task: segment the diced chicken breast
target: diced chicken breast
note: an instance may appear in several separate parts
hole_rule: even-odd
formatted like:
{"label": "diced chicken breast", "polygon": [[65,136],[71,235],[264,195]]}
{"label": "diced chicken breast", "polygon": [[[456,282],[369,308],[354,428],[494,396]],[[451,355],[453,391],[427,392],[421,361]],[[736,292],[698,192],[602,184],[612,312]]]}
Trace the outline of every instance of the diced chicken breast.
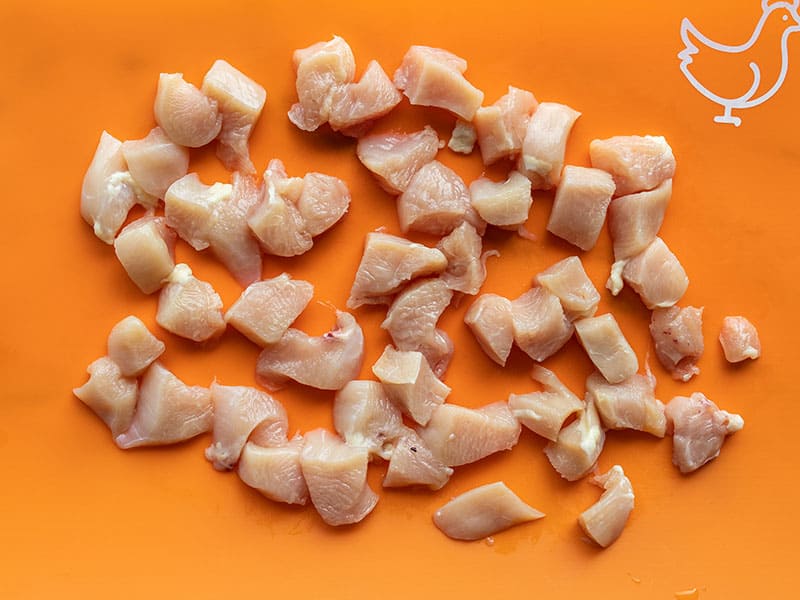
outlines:
{"label": "diced chicken breast", "polygon": [[239,331],[254,343],[262,347],[279,341],[286,331],[310,302],[314,291],[313,285],[307,281],[293,279],[286,272],[274,278],[256,282],[247,287],[233,305],[229,308],[224,317],[225,321]]}
{"label": "diced chicken breast", "polygon": [[535,361],[540,362],[556,353],[572,336],[574,329],[573,325],[565,314],[559,298],[543,287],[535,287],[511,302],[514,340],[519,347]]}
{"label": "diced chicken breast", "polygon": [[356,308],[364,304],[388,303],[391,296],[409,281],[417,277],[439,273],[447,267],[447,259],[441,251],[392,235],[376,232],[367,234],[364,250],[347,303],[348,308]]}
{"label": "diced chicken breast", "polygon": [[661,238],[657,237],[644,251],[625,263],[622,273],[623,280],[634,289],[649,309],[670,307],[677,303],[682,297],[688,287],[689,280],[684,269],[678,259],[667,246]]}
{"label": "diced chicken breast", "polygon": [[673,463],[683,474],[695,471],[718,456],[726,436],[742,429],[745,424],[741,416],[721,410],[710,400],[701,393],[693,393],[690,397],[676,396],[667,405],[665,410],[669,425],[673,432]]}
{"label": "diced chicken breast", "polygon": [[381,187],[391,194],[399,194],[407,188],[413,176],[421,167],[434,159],[439,149],[439,139],[437,133],[429,125],[422,130],[410,133],[400,133],[394,132],[369,135],[359,139],[357,146],[357,156],[364,166],[373,173]]}
{"label": "diced chicken breast", "polygon": [[606,213],[614,191],[614,183],[610,175],[602,170],[568,165],[564,167],[555,197],[547,227],[548,231],[585,251],[589,250],[595,246],[606,217]]}
{"label": "diced chicken breast", "polygon": [[223,333],[226,327],[222,312],[223,305],[220,297],[210,283],[196,279],[187,264],[177,264],[171,273],[167,284],[160,293],[156,318],[157,323],[165,329],[179,336],[198,342],[206,341]]}
{"label": "diced chicken breast", "polygon": [[124,318],[114,326],[109,334],[107,343],[108,349],[108,355],[118,366],[123,376],[128,377],[134,377],[138,376],[165,351],[165,344],[151,333],[145,324],[138,318],[132,315]]}
{"label": "diced chicken breast", "polygon": [[448,148],[454,152],[467,155],[472,153],[477,137],[476,131],[474,127],[471,123],[458,119],[452,131],[450,139],[448,143]]}
{"label": "diced chicken breast", "polygon": [[418,351],[424,355],[428,362],[434,374],[439,378],[443,377],[451,361],[454,351],[454,344],[446,332],[438,328],[434,330],[432,338],[428,340],[423,344],[419,345]]}
{"label": "diced chicken breast", "polygon": [[160,127],[154,127],[144,139],[123,142],[121,149],[131,175],[138,185],[148,194],[156,198],[163,199],[167,190],[171,184],[187,174],[189,162],[189,153],[187,149],[174,143],[164,132]]}
{"label": "diced chicken breast", "polygon": [[556,441],[564,423],[570,416],[583,410],[585,404],[567,388],[553,372],[539,365],[535,365],[532,374],[532,378],[543,386],[544,390],[520,395],[511,394],[508,401],[510,409],[517,420],[523,425],[535,433],[551,441]]}
{"label": "diced chicken breast", "polygon": [[596,288],[589,278],[580,259],[576,256],[571,256],[555,264],[538,274],[535,278],[535,282],[559,298],[567,318],[571,321],[582,318],[590,317],[594,315],[600,300],[600,295]]}
{"label": "diced chicken breast", "polygon": [[446,270],[440,276],[442,281],[452,290],[471,295],[476,295],[486,279],[486,271],[482,255],[482,238],[471,224],[464,222],[437,243],[437,248],[446,256],[448,263]]}
{"label": "diced chicken breast", "polygon": [[605,440],[605,433],[596,408],[591,398],[587,396],[584,409],[579,418],[562,429],[555,442],[549,442],[543,450],[551,464],[562,477],[569,481],[575,481],[583,477],[593,469],[603,448]]}
{"label": "diced chicken breast", "polygon": [[140,382],[139,397],[133,420],[129,429],[115,437],[116,445],[123,449],[147,445],[159,445],[177,443],[211,430],[213,419],[213,412],[210,389],[198,386],[188,386],[158,362],[154,362],[144,374]]}
{"label": "diced chicken breast", "polygon": [[390,112],[401,101],[402,96],[395,87],[392,81],[377,61],[371,60],[358,83],[350,83],[332,88],[330,113],[328,121],[332,129],[354,137],[359,137],[368,130],[374,121]]}
{"label": "diced chicken breast", "polygon": [[467,67],[466,61],[445,50],[423,46],[412,46],[404,57],[401,65],[394,75],[395,86],[404,92],[412,105],[432,106],[446,109],[466,121],[471,121],[477,110],[483,102],[484,94],[467,81],[463,75]]}
{"label": "diced chicken breast", "polygon": [[538,102],[531,92],[510,86],[507,94],[502,97],[491,106],[479,108],[475,113],[474,122],[483,161],[485,165],[491,164],[502,158],[511,157],[516,157],[522,149],[529,120],[538,106]]}
{"label": "diced chicken breast", "polygon": [[350,205],[351,195],[345,182],[338,178],[328,175],[313,172],[306,174],[303,178],[302,191],[296,203],[297,208],[303,220],[305,230],[313,237],[325,232],[338,222],[346,213]]}
{"label": "diced chicken breast", "polygon": [[651,314],[650,331],[655,347],[655,353],[660,363],[671,375],[673,379],[686,382],[701,371],[696,365],[704,351],[704,342],[702,332],[702,318],[703,308],[673,306],[669,308],[657,308]]}
{"label": "diced chicken breast", "polygon": [[470,184],[469,189],[472,205],[482,219],[489,224],[504,228],[515,228],[527,221],[532,203],[531,184],[529,179],[517,171],[513,171],[504,182],[495,182],[485,177],[481,177]]}
{"label": "diced chicken breast", "polygon": [[406,434],[400,437],[392,451],[390,460],[383,483],[383,487],[427,486],[430,490],[438,490],[446,484],[453,473],[452,469],[436,458],[420,437],[413,430],[409,430]]}
{"label": "diced chicken breast", "polygon": [[154,112],[156,121],[170,139],[176,144],[187,147],[198,148],[211,142],[220,132],[222,125],[222,118],[218,109],[218,102],[202,93],[198,88],[184,80],[182,73],[160,73],[154,106]]}
{"label": "diced chicken breast", "polygon": [[619,538],[634,507],[634,493],[630,482],[620,465],[615,465],[604,474],[594,476],[593,481],[605,490],[598,501],[582,513],[578,519],[578,523],[589,538],[602,547],[607,547]]}
{"label": "diced chicken breast", "polygon": [[507,298],[494,294],[481,294],[470,307],[464,317],[464,321],[470,329],[484,352],[497,364],[504,366],[510,353],[514,339],[512,304]]}
{"label": "diced chicken breast", "polygon": [[575,329],[578,339],[592,362],[609,383],[619,383],[632,376],[638,371],[638,360],[612,313],[607,313],[599,316],[582,319],[575,322]]}
{"label": "diced chicken breast", "polygon": [[175,233],[167,227],[164,217],[145,216],[132,222],[124,228],[114,242],[115,253],[129,277],[143,293],[149,294],[159,290],[170,275],[175,265],[174,261]]}
{"label": "diced chicken breast", "polygon": [[165,215],[168,225],[177,232],[179,236],[195,249],[199,251],[209,247],[212,227],[214,220],[214,214],[220,204],[229,202],[233,193],[233,186],[229,184],[215,183],[210,186],[203,184],[196,173],[191,173],[174,182],[167,190],[165,196]]}
{"label": "diced chicken breast", "polygon": [[743,316],[728,316],[723,319],[723,324],[719,338],[726,360],[732,363],[740,362],[749,359],[754,360],[761,356],[761,345],[757,331],[754,325]]}
{"label": "diced chicken breast", "polygon": [[445,464],[452,467],[474,462],[499,451],[511,449],[518,441],[521,428],[506,402],[496,402],[477,409],[472,409],[452,404],[443,404],[436,409],[425,427],[418,428],[417,432],[435,456]]}
{"label": "diced chicken breast", "polygon": [[308,489],[302,471],[300,457],[304,442],[303,438],[298,436],[283,445],[274,447],[264,447],[251,442],[246,442],[237,467],[238,475],[245,484],[257,490],[266,497],[272,500],[283,503],[305,505],[308,500]]}
{"label": "diced chicken breast", "polygon": [[611,202],[608,211],[608,228],[613,241],[614,256],[616,261],[625,260],[633,257],[645,250],[655,239],[662,224],[672,191],[672,180],[668,179],[652,190],[636,193],[618,197]]}
{"label": "diced chicken breast", "polygon": [[676,163],[672,150],[663,136],[615,136],[604,140],[596,139],[590,143],[589,151],[592,166],[604,170],[613,176],[616,186],[616,194],[620,196],[653,189],[674,176]]}
{"label": "diced chicken breast", "polygon": [[282,388],[288,379],[314,388],[328,390],[337,390],[342,388],[350,381],[357,378],[363,364],[364,352],[364,339],[363,332],[353,316],[346,312],[336,311],[336,327],[321,336],[314,337],[295,329],[288,329],[279,341],[266,347],[259,356],[256,368],[258,382],[272,391]]}
{"label": "diced chicken breast", "polygon": [[128,430],[133,420],[138,394],[138,387],[136,379],[124,376],[116,362],[106,356],[92,362],[87,368],[89,379],[85,384],[73,390],[74,395],[90,408],[110,429],[113,438]]}
{"label": "diced chicken breast", "polygon": [[604,426],[609,429],[629,429],[646,432],[658,437],[665,436],[666,422],[663,403],[655,398],[655,378],[648,371],[648,375],[635,374],[629,378],[617,384],[611,384],[599,373],[593,372],[586,381],[587,394],[595,404]]}
{"label": "diced chicken breast", "polygon": [[531,180],[533,189],[550,189],[559,185],[568,137],[575,122],[581,113],[563,104],[543,102],[536,108],[528,123],[517,168]]}
{"label": "diced chicken breast", "polygon": [[312,502],[325,523],[335,526],[357,523],[367,516],[377,504],[378,497],[371,489],[366,481],[368,460],[368,452],[366,448],[356,448],[349,446],[334,434],[322,429],[315,429],[305,435],[305,440],[301,455],[302,472],[307,484]]}

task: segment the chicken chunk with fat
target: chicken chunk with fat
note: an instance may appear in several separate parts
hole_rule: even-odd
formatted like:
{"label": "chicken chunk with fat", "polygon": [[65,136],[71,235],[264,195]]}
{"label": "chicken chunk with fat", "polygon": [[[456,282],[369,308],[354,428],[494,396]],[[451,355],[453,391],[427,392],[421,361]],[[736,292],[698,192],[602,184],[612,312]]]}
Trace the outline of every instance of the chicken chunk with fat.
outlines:
{"label": "chicken chunk with fat", "polygon": [[128,430],[133,420],[138,394],[138,387],[136,379],[124,376],[116,362],[107,356],[96,360],[86,368],[90,378],[85,384],[73,390],[74,395],[90,408],[109,428],[113,438]]}
{"label": "chicken chunk with fat", "polygon": [[532,379],[543,386],[543,390],[524,394],[510,394],[508,402],[509,406],[515,418],[523,425],[535,433],[549,440],[555,442],[565,422],[570,416],[583,410],[585,404],[563,384],[553,372],[539,365],[535,365],[532,374]]}
{"label": "chicken chunk with fat", "polygon": [[719,338],[726,360],[732,363],[742,362],[748,359],[757,359],[761,354],[761,345],[757,330],[753,324],[743,316],[728,316],[723,319],[723,324]]}
{"label": "chicken chunk with fat", "polygon": [[613,384],[621,382],[635,374],[638,370],[638,360],[630,345],[621,330],[614,316],[610,312],[596,317],[581,319],[575,322],[575,329],[578,339],[592,362],[598,370],[608,382]]}
{"label": "chicken chunk with fat", "polygon": [[606,218],[606,213],[614,191],[614,183],[610,175],[602,170],[568,165],[564,167],[547,226],[548,231],[585,251],[592,249],[595,245]]}
{"label": "chicken chunk with fat", "polygon": [[617,197],[610,204],[608,211],[608,227],[613,243],[614,256],[616,261],[630,259],[645,250],[656,238],[662,224],[672,191],[672,180],[668,179],[652,190]]}
{"label": "chicken chunk with fat", "polygon": [[647,308],[651,309],[671,307],[681,299],[688,288],[689,280],[683,267],[676,256],[671,251],[661,238],[657,237],[643,252],[626,262],[622,271],[622,278],[640,297]]}
{"label": "chicken chunk with fat", "polygon": [[447,145],[449,149],[456,153],[468,155],[472,153],[476,142],[477,136],[475,127],[469,122],[457,119]]}
{"label": "chicken chunk with fat", "polygon": [[196,279],[188,265],[177,264],[170,275],[167,284],[160,293],[156,318],[157,323],[165,329],[179,336],[198,342],[202,342],[221,335],[226,327],[222,312],[223,304],[221,299],[210,283]]}
{"label": "chicken chunk with fat", "polygon": [[182,73],[160,73],[154,106],[154,113],[156,121],[169,138],[176,144],[187,147],[198,148],[210,143],[220,132],[222,125],[222,117],[219,112],[218,102],[202,93],[198,88],[184,80]]}
{"label": "chicken chunk with fat", "polygon": [[308,500],[308,489],[302,471],[300,458],[304,442],[303,437],[297,436],[283,445],[268,447],[264,447],[252,442],[246,442],[237,466],[238,475],[245,484],[257,490],[268,499],[289,504],[305,505]]}
{"label": "chicken chunk with fat", "polygon": [[657,308],[652,312],[649,330],[654,343],[656,355],[659,361],[675,380],[686,382],[701,371],[696,365],[704,351],[704,342],[702,332],[702,320],[703,308],[673,306],[669,308]]}
{"label": "chicken chunk with fat", "polygon": [[144,323],[138,318],[132,315],[124,318],[114,326],[109,334],[107,344],[109,358],[117,364],[123,376],[128,377],[134,377],[138,376],[165,351],[165,344],[153,335]]}
{"label": "chicken chunk with fat", "polygon": [[590,143],[589,151],[592,166],[603,170],[611,174],[616,184],[616,194],[622,196],[653,189],[674,176],[676,164],[672,149],[663,136],[633,136],[615,136],[604,140],[596,139]]}
{"label": "chicken chunk with fat", "polygon": [[586,390],[597,409],[604,426],[609,429],[629,429],[646,432],[657,437],[665,437],[666,421],[663,404],[655,398],[655,377],[648,371],[647,375],[635,374],[619,383],[611,384],[598,372],[591,373],[586,382]]}
{"label": "chicken chunk with fat", "polygon": [[328,121],[333,131],[340,131],[346,135],[353,137],[360,137],[370,128],[374,121],[390,112],[401,101],[402,96],[384,70],[377,61],[371,60],[358,83],[349,83],[334,87],[331,97],[331,103]]}
{"label": "chicken chunk with fat", "polygon": [[175,233],[168,227],[164,217],[145,216],[132,222],[123,229],[114,241],[115,253],[129,277],[143,293],[150,294],[162,288],[172,272],[175,265],[174,261]]}
{"label": "chicken chunk with fat", "polygon": [[465,222],[457,227],[437,244],[437,248],[444,254],[448,261],[447,268],[439,277],[451,290],[470,295],[476,295],[486,279],[486,270],[484,262],[488,255],[482,255],[482,238],[471,224]]}
{"label": "chicken chunk with fat", "polygon": [[504,228],[516,229],[527,221],[532,203],[531,184],[529,179],[517,171],[513,171],[504,182],[495,182],[485,177],[481,177],[470,184],[469,189],[472,205],[482,219],[489,224]]}
{"label": "chicken chunk with fat", "polygon": [[634,507],[634,493],[630,481],[620,465],[614,465],[610,470],[603,474],[594,477],[593,482],[602,487],[604,491],[599,500],[580,515],[578,522],[580,526],[590,539],[605,549],[619,538]]}
{"label": "chicken chunk with fat", "polygon": [[543,287],[536,286],[515,300],[511,301],[514,341],[529,357],[538,362],[542,362],[563,347],[571,337],[575,328],[565,314],[559,298]]}
{"label": "chicken chunk with fat", "polygon": [[475,113],[474,123],[484,165],[489,165],[502,158],[515,158],[521,150],[526,133],[529,120],[537,108],[538,102],[531,92],[514,87],[509,85],[508,92],[491,106],[479,108]]}
{"label": "chicken chunk with fat", "polygon": [[373,174],[383,189],[391,194],[400,194],[406,189],[415,173],[424,165],[432,161],[438,152],[440,143],[437,132],[427,125],[423,130],[410,133],[393,132],[368,135],[359,139],[357,146],[357,155],[362,164]]}
{"label": "chicken chunk with fat", "polygon": [[513,345],[514,335],[512,305],[511,301],[501,296],[494,294],[481,294],[470,307],[464,317],[464,321],[470,329],[484,352],[495,362],[504,367]]}
{"label": "chicken chunk with fat", "polygon": [[555,442],[549,442],[544,449],[545,454],[553,467],[563,478],[569,481],[575,481],[583,477],[593,469],[603,448],[605,440],[605,433],[596,408],[592,399],[587,397],[585,403],[585,407],[579,418],[562,429]]}
{"label": "chicken chunk with fat", "polygon": [[580,259],[576,256],[571,256],[555,264],[538,274],[535,278],[536,283],[559,298],[567,318],[571,321],[582,318],[590,317],[594,315],[600,300],[600,294],[588,276]]}
{"label": "chicken chunk with fat", "polygon": [[431,451],[420,437],[412,429],[399,438],[393,449],[385,477],[383,483],[383,487],[427,486],[431,490],[441,489],[449,480],[454,471],[433,455]]}
{"label": "chicken chunk with fat", "polygon": [[174,143],[164,132],[160,127],[154,127],[144,139],[123,142],[121,150],[131,175],[144,192],[155,198],[164,199],[167,190],[171,184],[187,174],[189,163],[189,153],[187,149]]}
{"label": "chicken chunk with fat", "polygon": [[533,189],[550,189],[559,185],[565,155],[567,140],[574,124],[581,113],[563,104],[543,102],[538,107],[528,122],[520,156],[518,162],[518,169],[531,180]]}

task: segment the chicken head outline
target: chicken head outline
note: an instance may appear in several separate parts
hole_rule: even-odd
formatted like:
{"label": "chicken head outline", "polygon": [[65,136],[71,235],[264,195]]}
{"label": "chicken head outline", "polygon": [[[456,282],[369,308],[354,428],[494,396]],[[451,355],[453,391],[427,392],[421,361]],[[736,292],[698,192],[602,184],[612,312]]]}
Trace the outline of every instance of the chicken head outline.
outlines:
{"label": "chicken head outline", "polygon": [[[797,11],[800,0],[786,1],[762,0],[762,14],[748,41],[739,45],[728,45],[715,42],[704,35],[685,17],[681,23],[680,34],[685,47],[678,55],[681,60],[680,69],[694,88],[707,98],[720,105],[724,110],[723,114],[714,117],[714,122],[732,124],[737,127],[741,124],[741,118],[731,114],[733,109],[747,109],[761,104],[773,96],[782,86],[788,71],[788,38],[793,32],[800,31],[800,16]],[[779,76],[772,86],[759,95],[755,96],[761,84],[761,70],[757,64],[751,61],[748,65],[752,73],[752,82],[742,81],[742,88],[747,90],[738,97],[730,98],[719,96],[704,85],[691,73],[690,66],[701,50],[732,54],[741,54],[750,49],[759,39],[765,24],[774,20],[780,21],[785,24],[780,40],[781,63]]]}

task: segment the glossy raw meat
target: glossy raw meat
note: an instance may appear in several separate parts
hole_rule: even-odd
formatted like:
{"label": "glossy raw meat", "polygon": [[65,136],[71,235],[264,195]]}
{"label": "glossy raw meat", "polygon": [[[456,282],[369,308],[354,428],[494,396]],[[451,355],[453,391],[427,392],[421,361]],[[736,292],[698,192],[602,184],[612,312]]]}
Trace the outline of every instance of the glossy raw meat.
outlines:
{"label": "glossy raw meat", "polygon": [[615,136],[604,140],[596,139],[591,142],[589,149],[592,166],[604,170],[613,176],[616,186],[616,195],[622,196],[655,188],[674,176],[676,163],[671,148],[663,136]]}
{"label": "glossy raw meat", "polygon": [[618,197],[611,202],[608,211],[608,228],[613,241],[614,256],[616,261],[620,261],[631,258],[643,251],[654,241],[661,227],[672,192],[672,180],[668,179],[653,190],[626,195]]}
{"label": "glossy raw meat", "polygon": [[581,261],[577,256],[571,256],[555,264],[538,274],[535,278],[535,282],[559,298],[567,318],[571,321],[582,318],[590,317],[594,315],[600,300],[600,295],[595,286],[588,277]]}
{"label": "glossy raw meat", "polygon": [[109,334],[107,344],[109,358],[117,364],[123,376],[130,377],[135,377],[139,375],[155,360],[165,351],[165,344],[154,336],[140,319],[132,315],[124,318],[114,326]]}
{"label": "glossy raw meat", "polygon": [[609,383],[619,383],[630,377],[638,371],[638,360],[630,345],[624,336],[614,316],[610,312],[599,316],[583,319],[576,321],[575,328],[578,339],[592,362]]}
{"label": "glossy raw meat", "polygon": [[354,137],[360,137],[371,126],[374,121],[390,112],[401,101],[402,97],[386,73],[377,61],[371,60],[358,83],[349,83],[334,88],[331,97],[330,115],[328,121],[332,129]]}
{"label": "glossy raw meat", "polygon": [[618,384],[610,384],[599,372],[591,373],[586,382],[586,392],[595,404],[604,426],[609,429],[631,429],[646,432],[658,437],[665,436],[666,422],[663,404],[655,398],[655,377],[648,371],[647,375],[636,374]]}
{"label": "glossy raw meat", "polygon": [[174,261],[175,233],[168,227],[163,217],[145,216],[127,225],[120,233],[114,242],[115,253],[130,278],[143,293],[149,294],[161,289],[175,267]]}
{"label": "glossy raw meat", "polygon": [[217,101],[203,94],[198,88],[184,80],[182,73],[160,73],[154,106],[154,113],[156,121],[170,139],[176,144],[187,147],[196,148],[206,145],[216,138],[222,128],[222,116],[219,112]]}
{"label": "glossy raw meat", "polygon": [[578,523],[589,538],[602,547],[607,547],[619,538],[634,507],[634,493],[630,482],[620,465],[614,465],[610,470],[603,474],[594,477],[593,482],[605,489],[598,501],[582,513],[578,519]]}
{"label": "glossy raw meat", "polygon": [[761,345],[756,328],[749,320],[741,316],[728,316],[723,319],[723,324],[719,338],[726,360],[732,363],[740,362],[749,359],[753,360],[761,356]]}
{"label": "glossy raw meat", "polygon": [[471,123],[458,119],[452,131],[450,140],[447,145],[451,151],[467,155],[472,153],[477,137],[476,130]]}
{"label": "glossy raw meat", "polygon": [[320,173],[311,172],[304,175],[302,190],[296,202],[296,206],[303,220],[305,231],[314,237],[326,231],[338,222],[346,213],[350,205],[351,197],[348,187],[341,179]]}
{"label": "glossy raw meat", "polygon": [[685,382],[701,372],[696,364],[704,352],[704,342],[702,332],[702,320],[703,308],[673,306],[665,309],[659,308],[652,311],[650,326],[650,333],[654,343],[656,356],[661,364],[671,375],[673,379]]}
{"label": "glossy raw meat", "polygon": [[689,281],[685,271],[677,258],[670,250],[661,238],[657,237],[642,253],[627,261],[622,272],[622,278],[640,297],[648,309],[671,307],[679,301],[688,287]]}
{"label": "glossy raw meat", "polygon": [[137,381],[122,374],[118,365],[110,358],[106,356],[96,360],[86,368],[90,379],[80,387],[73,389],[73,394],[91,409],[109,428],[114,438],[129,428],[134,416],[138,393]]}
{"label": "glossy raw meat", "polygon": [[573,325],[566,316],[558,297],[542,287],[535,287],[511,302],[514,340],[519,347],[535,361],[540,362],[556,353],[572,336],[574,329]]}
{"label": "glossy raw meat", "polygon": [[195,249],[199,251],[209,247],[212,228],[216,207],[225,202],[229,202],[233,194],[233,188],[232,184],[215,183],[210,186],[204,184],[196,173],[191,173],[174,182],[165,193],[165,215],[168,225],[176,231],[178,235]]}
{"label": "glossy raw meat", "polygon": [[538,102],[531,92],[510,86],[507,93],[491,106],[479,108],[475,113],[474,122],[483,161],[485,165],[491,164],[502,158],[514,158],[521,150],[530,118],[538,106]]}
{"label": "glossy raw meat", "polygon": [[470,184],[469,189],[472,205],[482,219],[489,224],[504,228],[515,228],[527,221],[532,203],[531,184],[529,179],[517,171],[512,171],[508,178],[502,182],[495,182],[485,177],[481,177]]}
{"label": "glossy raw meat", "polygon": [[614,191],[614,182],[609,174],[597,169],[569,165],[564,167],[547,226],[548,231],[585,251],[590,250],[595,246],[606,217],[606,213]]}
{"label": "glossy raw meat", "polygon": [[273,447],[264,447],[251,442],[245,443],[237,468],[240,479],[249,486],[257,490],[266,497],[272,500],[283,503],[305,505],[308,500],[308,489],[302,472],[300,458],[304,442],[302,437],[297,436],[284,445]]}
{"label": "glossy raw meat", "polygon": [[495,294],[482,294],[473,303],[465,315],[464,320],[474,335],[483,350],[492,360],[504,367],[513,345],[514,337],[512,303],[507,299]]}
{"label": "glossy raw meat", "polygon": [[568,137],[575,122],[581,113],[563,104],[544,102],[539,105],[528,123],[517,168],[531,180],[533,189],[550,189],[559,185]]}
{"label": "glossy raw meat", "polygon": [[364,166],[373,173],[381,187],[391,194],[399,194],[406,189],[413,176],[421,167],[434,159],[439,149],[439,139],[434,129],[427,125],[423,130],[410,133],[391,132],[370,135],[360,138],[357,145],[357,156]]}
{"label": "glossy raw meat", "polygon": [[222,334],[226,328],[222,313],[223,304],[221,299],[210,283],[197,279],[187,265],[178,263],[170,276],[167,284],[160,293],[156,318],[157,323],[167,330],[182,337],[198,342],[205,341]]}
{"label": "glossy raw meat", "polygon": [[471,295],[477,294],[486,279],[486,270],[482,254],[482,239],[471,224],[464,222],[456,228],[448,235],[440,240],[436,247],[444,254],[448,261],[448,265],[445,271],[440,276],[441,280],[452,290]]}
{"label": "glossy raw meat", "polygon": [[383,487],[402,487],[418,485],[426,486],[432,490],[438,490],[446,484],[453,473],[453,469],[447,466],[434,456],[422,439],[411,429],[397,441],[391,453],[391,457],[383,483]]}
{"label": "glossy raw meat", "polygon": [[567,388],[558,378],[555,373],[539,365],[535,365],[532,374],[532,379],[542,385],[543,390],[520,395],[510,394],[508,402],[509,406],[516,419],[523,425],[535,433],[551,441],[556,441],[564,423],[570,416],[583,410],[585,404]]}
{"label": "glossy raw meat", "polygon": [[603,448],[605,440],[605,433],[595,406],[591,398],[587,397],[584,409],[579,418],[561,430],[556,441],[547,443],[544,451],[551,464],[561,476],[569,481],[575,481],[583,477],[593,469]]}
{"label": "glossy raw meat", "polygon": [[189,163],[189,153],[187,149],[174,143],[164,132],[160,127],[154,127],[144,139],[123,142],[121,150],[131,175],[135,181],[147,194],[159,199],[163,199],[168,188],[174,182],[187,174]]}

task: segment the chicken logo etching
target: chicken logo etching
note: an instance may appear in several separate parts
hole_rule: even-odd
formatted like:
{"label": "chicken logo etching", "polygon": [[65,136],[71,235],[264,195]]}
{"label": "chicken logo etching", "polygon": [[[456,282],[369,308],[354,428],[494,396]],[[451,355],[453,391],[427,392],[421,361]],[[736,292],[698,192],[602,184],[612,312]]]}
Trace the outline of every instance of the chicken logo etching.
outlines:
{"label": "chicken logo etching", "polygon": [[[680,32],[685,47],[677,56],[681,59],[680,68],[693,87],[708,99],[720,105],[723,109],[723,114],[714,117],[714,122],[732,124],[737,127],[741,124],[741,118],[732,114],[733,109],[741,110],[754,107],[761,104],[775,95],[782,85],[788,72],[788,38],[793,32],[800,31],[800,17],[797,10],[800,0],[786,1],[762,0],[762,14],[748,40],[740,45],[729,45],[715,42],[703,34],[685,17],[682,22]],[[730,59],[740,61],[742,65],[742,72],[750,71],[750,81],[744,76],[741,81],[740,96],[726,97],[714,92],[701,82],[692,72],[691,67],[700,56],[705,56],[715,53],[721,55],[730,55]],[[755,54],[763,43],[774,46],[773,53],[780,49],[780,67],[775,80],[770,87],[762,86],[762,67],[748,55]]]}

